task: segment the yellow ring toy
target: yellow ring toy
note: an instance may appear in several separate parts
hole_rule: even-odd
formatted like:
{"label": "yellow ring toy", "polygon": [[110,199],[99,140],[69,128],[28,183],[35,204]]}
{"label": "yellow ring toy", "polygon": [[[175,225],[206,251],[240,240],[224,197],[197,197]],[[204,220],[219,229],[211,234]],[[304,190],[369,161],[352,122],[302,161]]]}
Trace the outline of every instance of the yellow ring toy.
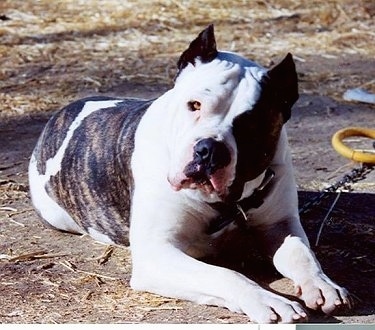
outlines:
{"label": "yellow ring toy", "polygon": [[375,153],[357,150],[352,149],[343,143],[343,140],[348,137],[355,136],[365,137],[375,139],[375,130],[371,129],[356,127],[347,127],[349,128],[342,129],[336,132],[333,136],[331,141],[334,148],[338,153],[345,157],[360,163],[375,164]]}

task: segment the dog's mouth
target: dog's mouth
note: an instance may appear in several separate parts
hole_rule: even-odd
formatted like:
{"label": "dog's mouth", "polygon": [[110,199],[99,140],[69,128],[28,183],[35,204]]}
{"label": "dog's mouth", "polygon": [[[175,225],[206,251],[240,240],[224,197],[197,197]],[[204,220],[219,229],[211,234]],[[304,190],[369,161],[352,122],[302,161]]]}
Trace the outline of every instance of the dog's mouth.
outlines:
{"label": "dog's mouth", "polygon": [[231,154],[229,148],[224,142],[216,140],[213,138],[205,138],[198,141],[194,146],[192,160],[188,163],[180,174],[168,180],[175,190],[188,189],[198,189],[208,194],[215,192],[220,197],[224,196],[227,190],[228,178],[228,167],[231,162]]}
{"label": "dog's mouth", "polygon": [[174,190],[178,191],[182,189],[190,189],[194,190],[198,189],[207,194],[216,193],[219,197],[224,196],[226,192],[225,171],[224,169],[220,169],[210,174],[209,171],[204,170],[204,166],[189,164],[185,170],[183,174],[172,179],[170,177],[168,180]]}
{"label": "dog's mouth", "polygon": [[173,188],[177,191],[181,190],[182,189],[191,189],[193,190],[198,189],[208,194],[212,193],[215,191],[214,187],[209,179],[210,178],[200,178],[199,180],[195,180],[195,181],[190,178],[186,178],[176,185],[177,184],[171,184]]}

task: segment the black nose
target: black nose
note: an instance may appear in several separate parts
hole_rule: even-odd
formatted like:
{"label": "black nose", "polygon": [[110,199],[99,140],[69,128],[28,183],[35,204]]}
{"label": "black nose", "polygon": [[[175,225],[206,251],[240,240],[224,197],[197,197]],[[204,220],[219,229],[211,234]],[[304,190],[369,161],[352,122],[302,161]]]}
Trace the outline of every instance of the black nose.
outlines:
{"label": "black nose", "polygon": [[226,166],[230,163],[230,153],[227,147],[223,142],[217,141],[212,138],[201,139],[195,146],[194,149],[194,161],[199,164],[204,166],[207,174],[213,174],[217,170]]}

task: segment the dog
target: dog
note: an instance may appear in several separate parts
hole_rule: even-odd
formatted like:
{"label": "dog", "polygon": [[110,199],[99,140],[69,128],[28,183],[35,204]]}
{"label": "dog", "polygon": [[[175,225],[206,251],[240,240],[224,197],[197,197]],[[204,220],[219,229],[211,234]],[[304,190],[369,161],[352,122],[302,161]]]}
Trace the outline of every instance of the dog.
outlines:
{"label": "dog", "polygon": [[174,87],[155,100],[127,99],[100,96],[81,99],[67,106],[51,117],[37,143],[29,164],[29,178],[32,203],[44,222],[62,231],[91,235],[93,239],[109,244],[130,245],[132,257],[131,288],[205,304],[223,306],[232,311],[246,314],[252,321],[262,323],[286,323],[307,321],[307,313],[300,303],[268,291],[239,272],[207,263],[203,258],[216,253],[234,230],[253,230],[280,273],[294,282],[297,294],[307,307],[330,314],[339,308],[351,306],[351,299],[346,289],[339,286],[325,275],[313,253],[299,219],[297,193],[285,125],[291,115],[291,108],[298,98],[297,75],[292,55],[288,54],[279,64],[267,69],[234,53],[217,50],[213,24],[197,36],[179,58]]}

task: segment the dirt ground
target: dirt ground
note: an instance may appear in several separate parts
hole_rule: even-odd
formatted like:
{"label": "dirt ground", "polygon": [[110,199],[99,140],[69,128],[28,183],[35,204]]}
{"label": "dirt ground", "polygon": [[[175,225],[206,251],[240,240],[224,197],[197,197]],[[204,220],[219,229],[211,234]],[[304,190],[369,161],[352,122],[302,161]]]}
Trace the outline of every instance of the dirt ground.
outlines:
{"label": "dirt ground", "polygon": [[[102,245],[85,236],[75,236],[50,229],[41,224],[30,203],[28,192],[27,168],[30,155],[43,126],[54,111],[71,100],[85,95],[102,94],[151,98],[169,89],[177,57],[196,32],[215,19],[218,38],[226,45],[231,45],[230,40],[242,37],[231,33],[253,22],[257,23],[256,31],[270,31],[269,19],[233,20],[234,9],[227,8],[228,15],[221,20],[214,15],[218,9],[209,1],[212,7],[206,16],[193,15],[194,26],[186,30],[185,45],[174,32],[177,28],[186,29],[175,22],[179,17],[176,12],[165,10],[148,22],[148,28],[124,21],[122,28],[116,23],[106,30],[92,14],[92,32],[80,26],[76,31],[68,24],[70,17],[84,12],[81,2],[59,1],[57,10],[47,1],[4,1],[0,2],[0,75],[0,298],[0,323],[248,323],[248,318],[217,307],[196,305],[188,302],[132,291],[129,286],[131,263],[129,249]],[[326,7],[328,19],[321,13],[320,20],[296,27],[304,38],[307,51],[297,47],[296,62],[299,75],[301,96],[295,107],[288,128],[301,205],[318,195],[320,190],[337,180],[357,166],[337,154],[330,145],[330,138],[336,130],[349,126],[375,127],[375,105],[345,102],[341,96],[347,88],[364,86],[374,91],[375,55],[369,45],[374,42],[373,26],[369,25],[375,11],[370,1],[357,1],[362,18],[352,17],[352,1],[332,2]],[[342,193],[326,222],[321,224],[337,195],[330,195],[301,218],[312,245],[326,273],[352,293],[356,303],[353,309],[331,317],[310,311],[310,323],[375,323],[375,193],[375,170],[364,179],[352,185],[353,191]],[[228,252],[219,260],[212,261],[239,270],[270,288],[288,296],[294,296],[291,281],[282,278],[257,252],[254,246],[254,252],[239,256]],[[303,23],[307,8],[303,7],[303,1],[280,1],[281,5],[290,4],[288,13],[273,0],[267,8],[260,0],[253,8],[266,16],[277,9],[277,15],[271,19],[277,31],[271,32],[277,40],[286,40],[299,18]],[[356,31],[365,31],[365,40],[353,35],[335,48],[313,44],[316,26],[335,33],[346,24],[354,24]],[[274,49],[262,39],[247,53],[266,66],[292,50],[293,42],[287,40],[283,47],[276,41]],[[149,53],[148,46],[139,50],[134,40],[153,26],[152,38],[165,34],[178,51],[165,42],[151,42],[159,54]],[[111,44],[110,50],[101,44],[105,40],[128,36],[130,29],[134,43],[117,48]],[[123,11],[140,10],[135,2],[125,2],[129,8],[122,8],[122,1],[105,1],[109,8],[121,7]],[[351,144],[372,148],[372,141],[351,138]],[[170,9],[178,3],[173,1],[155,1],[155,6]],[[330,10],[341,13],[336,23],[328,14]],[[87,1],[98,13],[101,9],[97,1]],[[51,28],[60,21],[58,33]],[[241,43],[237,41],[238,48],[244,53]],[[109,9],[104,15],[112,17]],[[46,27],[41,27],[41,16]],[[330,20],[325,26],[323,19]]]}

